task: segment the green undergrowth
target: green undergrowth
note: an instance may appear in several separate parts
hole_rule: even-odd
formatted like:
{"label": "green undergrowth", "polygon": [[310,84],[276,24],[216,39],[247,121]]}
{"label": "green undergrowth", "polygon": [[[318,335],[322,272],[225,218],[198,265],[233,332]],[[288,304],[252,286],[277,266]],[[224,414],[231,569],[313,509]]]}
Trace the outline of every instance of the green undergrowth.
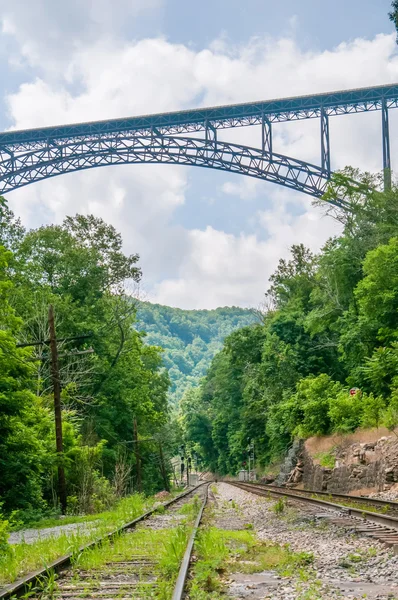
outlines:
{"label": "green undergrowth", "polygon": [[336,459],[333,453],[331,452],[321,452],[316,454],[315,453],[314,458],[319,461],[320,466],[327,468],[332,469],[335,467]]}
{"label": "green undergrowth", "polygon": [[353,552],[347,554],[339,559],[339,565],[340,567],[348,569],[351,573],[355,574],[357,570],[357,567],[362,568],[366,563],[377,555],[377,549],[373,547],[365,549],[360,548]]}
{"label": "green undergrowth", "polygon": [[283,546],[258,541],[253,531],[247,530],[231,531],[208,527],[199,532],[195,546],[195,553],[197,560],[193,570],[193,577],[190,584],[189,596],[191,600],[203,600],[207,599],[216,600],[224,598],[224,580],[232,573],[254,573],[266,570],[275,570],[284,576],[289,576],[302,571],[304,579],[306,570],[313,561],[313,554],[304,552],[296,553],[291,551],[288,545]]}
{"label": "green undergrowth", "polygon": [[179,514],[184,515],[189,519],[189,518],[193,519],[198,513],[202,502],[200,498],[196,493],[195,495],[191,501],[184,504],[182,506],[178,511]]}
{"label": "green undergrowth", "polygon": [[[38,564],[34,565],[34,560],[24,562],[25,571],[46,565],[58,555],[72,552],[73,582],[77,583],[81,580],[80,573],[90,571],[91,578],[84,577],[83,581],[85,586],[95,585],[99,578],[106,573],[111,574],[118,562],[131,561],[134,556],[147,559],[155,564],[149,567],[151,573],[157,575],[157,589],[155,597],[159,600],[169,600],[178,574],[181,562],[189,536],[192,530],[192,524],[198,512],[200,504],[200,499],[196,496],[184,505],[185,510],[178,509],[177,513],[183,514],[185,518],[174,522],[170,526],[163,529],[153,529],[141,527],[129,532],[122,532],[111,539],[107,538],[100,543],[89,549],[80,552],[81,540],[80,535],[62,536],[49,544],[48,539],[32,545],[22,544],[17,545],[26,550],[31,550],[30,555],[36,558]],[[36,587],[27,594],[26,598],[38,593],[42,596],[53,598],[57,591],[57,576],[49,569],[47,575],[43,577],[40,583],[40,590]],[[136,514],[129,513],[129,521],[144,512],[143,499],[141,495],[141,504],[135,503]],[[46,549],[55,549],[51,557],[41,560],[45,554]],[[155,514],[162,515],[165,511],[160,506]],[[9,559],[8,573],[10,573],[11,555]],[[147,503],[153,503],[152,497]],[[5,579],[1,583],[8,583]],[[15,569],[13,575],[15,579]]]}
{"label": "green undergrowth", "polygon": [[[145,498],[143,494],[134,494],[121,500],[117,505],[114,510],[87,517],[74,517],[72,522],[82,524],[76,530],[53,535],[44,539],[28,544],[24,541],[17,544],[9,545],[0,552],[0,586],[13,582],[19,577],[31,571],[42,568],[46,568],[48,564],[59,557],[69,553],[76,554],[81,546],[99,538],[129,522],[151,508],[156,500],[152,497]],[[66,519],[56,523],[62,525],[68,523]]]}
{"label": "green undergrowth", "polygon": [[[115,506],[107,510],[91,514],[68,515],[64,516],[59,514],[55,514],[37,519],[30,519],[24,522],[18,519],[18,514],[15,519],[12,513],[9,519],[10,527],[11,531],[19,531],[26,528],[42,529],[50,527],[56,527],[70,524],[87,523],[100,520],[116,519],[120,516],[124,520],[124,512],[129,512],[131,504],[141,494],[134,494],[118,501]],[[182,492],[180,488],[175,488],[170,493],[170,499],[178,495]],[[154,503],[155,499],[151,497],[146,497],[146,501],[149,502],[151,498]]]}
{"label": "green undergrowth", "polygon": [[[177,515],[183,515],[185,519],[172,523],[164,529],[139,528],[128,534],[123,533],[111,542],[107,540],[102,544],[75,556],[73,562],[78,577],[81,570],[90,570],[95,578],[95,572],[103,573],[108,569],[112,572],[113,564],[118,562],[129,561],[135,556],[144,557],[155,563],[150,569],[157,579],[157,589],[155,597],[161,600],[168,600],[171,596],[192,527],[199,510],[201,502],[196,494],[192,499],[177,510]],[[158,510],[156,514],[164,514],[164,510]]]}

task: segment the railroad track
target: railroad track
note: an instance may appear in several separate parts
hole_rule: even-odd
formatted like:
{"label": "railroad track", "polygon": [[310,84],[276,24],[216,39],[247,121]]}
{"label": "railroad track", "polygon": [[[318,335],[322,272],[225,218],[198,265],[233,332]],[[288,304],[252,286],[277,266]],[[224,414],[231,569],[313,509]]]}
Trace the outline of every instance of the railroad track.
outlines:
{"label": "railroad track", "polygon": [[[204,508],[207,502],[209,483],[205,482],[184,493],[139,517],[115,531],[81,548],[77,554],[65,556],[53,562],[44,569],[28,575],[0,590],[0,600],[10,600],[18,596],[33,598],[50,598],[54,600],[130,600],[133,596],[136,600],[159,597],[179,600],[183,598],[195,537],[201,521]],[[160,582],[158,577],[161,561],[167,560],[167,543],[169,544],[171,559],[180,545],[187,543],[174,588],[170,576]],[[200,496],[200,507],[196,501],[193,510],[199,509],[193,523],[189,523],[189,535],[186,543],[186,528],[181,527],[181,521],[184,517],[182,507],[196,495]],[[167,538],[172,530],[173,539]]]}
{"label": "railroad track", "polygon": [[[394,516],[387,514],[376,513],[362,508],[337,503],[322,499],[318,497],[318,492],[307,492],[301,489],[299,494],[296,490],[292,491],[267,485],[228,481],[232,485],[254,494],[265,497],[273,496],[276,497],[284,497],[296,502],[319,506],[325,509],[337,512],[336,518],[332,517],[330,520],[334,523],[343,527],[347,527],[361,535],[374,538],[383,543],[387,546],[392,547],[398,551],[398,518]],[[338,495],[332,495],[333,500],[338,496],[352,499],[352,496]],[[363,501],[367,499],[359,498]]]}
{"label": "railroad track", "polygon": [[299,495],[316,497],[338,503],[353,506],[358,505],[362,510],[365,506],[370,510],[374,507],[378,513],[379,512],[393,516],[398,517],[398,502],[384,500],[375,498],[371,498],[364,496],[360,496],[313,490],[306,490],[294,488],[283,488],[279,486],[259,483],[255,485],[261,486],[265,489],[280,491],[287,489],[293,493]]}

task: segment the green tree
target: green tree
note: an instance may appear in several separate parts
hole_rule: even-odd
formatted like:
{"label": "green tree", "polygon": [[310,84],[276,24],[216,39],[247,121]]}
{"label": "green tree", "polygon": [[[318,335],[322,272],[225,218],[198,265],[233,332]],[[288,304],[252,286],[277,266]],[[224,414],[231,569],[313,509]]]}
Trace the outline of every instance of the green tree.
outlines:
{"label": "green tree", "polygon": [[390,239],[389,244],[381,245],[367,254],[363,264],[364,277],[358,284],[355,291],[359,312],[359,325],[363,331],[363,335],[372,336],[373,340],[377,340],[383,343],[389,343],[395,339],[398,326],[398,237]]}
{"label": "green tree", "polygon": [[21,320],[17,318],[9,302],[9,297],[12,290],[12,284],[7,278],[8,261],[13,257],[4,247],[0,247],[0,502],[4,502],[4,510],[39,508],[42,504],[41,479],[46,461],[51,461],[48,451],[47,441],[51,436],[48,430],[49,414],[40,404],[30,390],[34,366],[30,359],[30,350],[17,348],[17,336],[22,326]]}
{"label": "green tree", "polygon": [[[394,24],[397,31],[397,36],[398,34],[398,0],[393,0],[391,4],[392,10],[389,14],[390,19]],[[397,43],[398,41],[398,36],[397,38]]]}

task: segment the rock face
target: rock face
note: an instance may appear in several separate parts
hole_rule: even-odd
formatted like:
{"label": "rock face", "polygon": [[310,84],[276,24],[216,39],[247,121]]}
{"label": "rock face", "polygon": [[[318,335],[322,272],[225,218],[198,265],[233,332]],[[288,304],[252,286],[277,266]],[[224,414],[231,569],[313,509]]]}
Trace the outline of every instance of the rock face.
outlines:
{"label": "rock face", "polygon": [[280,472],[277,477],[275,481],[275,485],[282,486],[289,482],[292,482],[292,479],[296,479],[296,483],[301,480],[297,475],[293,475],[296,471],[297,466],[301,461],[301,469],[304,470],[304,464],[299,457],[303,454],[304,444],[303,440],[294,440],[294,441],[286,456]]}
{"label": "rock face", "polygon": [[303,481],[305,489],[315,489],[333,492],[348,493],[352,491],[365,490],[369,493],[374,492],[382,492],[388,490],[398,482],[398,440],[396,436],[382,437],[375,442],[350,444],[338,446],[329,452],[335,457],[335,468],[323,468],[313,455],[312,457],[304,444],[302,455],[302,460],[304,464],[303,475]]}

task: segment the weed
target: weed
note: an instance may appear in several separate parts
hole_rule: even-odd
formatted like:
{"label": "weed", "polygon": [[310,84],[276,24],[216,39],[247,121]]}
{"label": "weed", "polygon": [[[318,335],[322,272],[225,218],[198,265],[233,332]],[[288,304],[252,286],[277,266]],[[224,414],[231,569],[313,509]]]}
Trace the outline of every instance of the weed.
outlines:
{"label": "weed", "polygon": [[367,549],[358,549],[357,551],[350,553],[345,556],[340,558],[339,563],[338,563],[340,567],[347,569],[354,574],[356,573],[355,566],[359,563],[366,562],[377,555],[377,550],[373,547]]}
{"label": "weed", "polygon": [[286,506],[286,502],[284,498],[282,497],[276,501],[272,507],[273,512],[275,512],[275,514],[279,515],[284,513]]}
{"label": "weed", "polygon": [[155,510],[155,514],[163,515],[166,511],[166,509],[164,505],[159,505]]}
{"label": "weed", "polygon": [[[222,587],[218,576],[222,569],[222,564],[229,555],[229,549],[226,543],[224,532],[212,527],[200,530],[195,545],[195,551],[200,560],[196,564],[194,568],[194,576],[190,592],[190,597],[196,600],[203,598],[215,597],[208,595],[220,592]],[[204,592],[206,596],[201,595]]]}
{"label": "weed", "polygon": [[192,500],[182,505],[178,512],[180,514],[187,516],[188,519],[194,519],[198,513],[201,505],[201,500],[200,498],[196,493]]}
{"label": "weed", "polygon": [[363,561],[364,559],[364,557],[357,553],[349,553],[347,559],[353,563],[358,563]]}
{"label": "weed", "polygon": [[8,543],[9,528],[9,524],[8,520],[3,519],[0,512],[0,557],[9,555],[10,551],[10,547]]}
{"label": "weed", "polygon": [[253,528],[253,524],[249,523],[247,523],[244,525],[244,529],[248,530],[252,530]]}
{"label": "weed", "polygon": [[[99,538],[137,517],[154,504],[154,498],[146,498],[141,494],[133,494],[132,496],[124,498],[118,503],[114,510],[95,515],[84,517],[68,517],[62,520],[56,520],[57,526],[73,522],[79,524],[85,521],[86,523],[79,526],[73,532],[63,533],[38,540],[30,544],[23,542],[16,544],[10,545],[6,552],[0,553],[0,585],[11,583],[21,575],[35,570],[63,555],[70,553],[76,554],[82,545]],[[40,523],[48,525],[53,522],[48,520]],[[85,524],[91,522],[90,527]]]}
{"label": "weed", "polygon": [[34,589],[35,594],[37,594],[43,599],[47,599],[52,600],[55,596],[58,590],[57,578],[58,578],[53,569],[51,569],[46,571],[46,575],[38,579],[36,585]]}
{"label": "weed", "polygon": [[320,580],[314,580],[308,588],[297,596],[298,600],[322,600],[323,598],[322,592],[321,588],[322,584]]}
{"label": "weed", "polygon": [[338,562],[338,566],[343,568],[347,568],[351,567],[351,563],[349,561],[346,557],[341,557]]}
{"label": "weed", "polygon": [[181,561],[183,557],[189,534],[188,528],[184,526],[179,526],[173,531],[163,543],[163,549],[159,561],[159,568],[162,578],[169,579],[178,573]]}
{"label": "weed", "polygon": [[288,546],[258,542],[253,531],[249,530],[231,531],[221,530],[211,527],[199,532],[195,547],[195,555],[199,558],[194,567],[189,596],[193,600],[201,600],[207,598],[217,599],[224,597],[222,581],[219,575],[225,572],[238,571],[242,573],[252,573],[275,569],[281,573],[293,574],[299,571],[304,582],[306,569],[313,561],[313,555],[309,553],[293,553]]}
{"label": "weed", "polygon": [[327,468],[332,469],[335,467],[335,463],[336,459],[332,452],[321,452],[314,455],[314,458],[318,460],[320,465],[321,466]]}

